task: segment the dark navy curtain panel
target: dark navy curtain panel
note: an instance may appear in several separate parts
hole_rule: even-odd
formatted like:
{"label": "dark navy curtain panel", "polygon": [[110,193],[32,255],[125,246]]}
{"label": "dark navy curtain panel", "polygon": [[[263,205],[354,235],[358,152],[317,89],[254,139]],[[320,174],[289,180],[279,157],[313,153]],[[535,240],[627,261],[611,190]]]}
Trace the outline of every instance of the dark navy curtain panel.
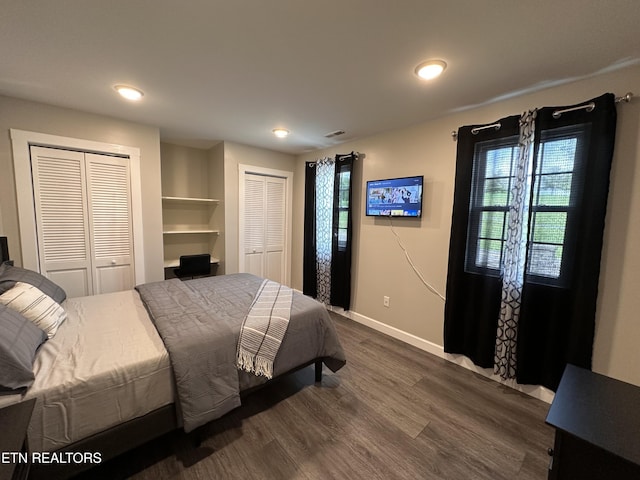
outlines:
{"label": "dark navy curtain panel", "polygon": [[466,355],[480,367],[495,368],[505,341],[510,341],[514,376],[518,383],[543,385],[555,391],[567,362],[590,370],[591,366],[600,263],[616,123],[615,97],[610,93],[577,105],[542,108],[528,114],[535,128],[529,173],[524,184],[528,190],[528,205],[516,221],[522,222],[526,237],[523,256],[524,272],[518,292],[516,322],[499,323],[505,306],[503,283],[508,231],[512,229],[513,209],[509,204],[512,200],[516,178],[514,166],[521,150],[521,117],[515,116],[498,120],[499,129],[480,126],[461,127],[458,136],[456,175],[445,310],[444,341],[446,352]]}

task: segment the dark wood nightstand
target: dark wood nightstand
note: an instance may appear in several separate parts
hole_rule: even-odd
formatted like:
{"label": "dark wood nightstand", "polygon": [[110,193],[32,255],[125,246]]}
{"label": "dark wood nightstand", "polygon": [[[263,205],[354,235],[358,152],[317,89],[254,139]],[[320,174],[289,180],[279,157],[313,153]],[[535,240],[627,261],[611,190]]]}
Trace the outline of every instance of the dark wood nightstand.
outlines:
{"label": "dark wood nightstand", "polygon": [[23,402],[0,409],[0,456],[0,480],[22,480],[27,478],[30,464],[27,449],[27,429],[29,424],[36,400],[37,399],[33,398]]}
{"label": "dark wood nightstand", "polygon": [[549,480],[636,480],[640,478],[640,388],[572,365],[567,365],[554,399],[547,416],[546,422],[556,428],[555,445],[549,452],[553,457],[549,474]]}

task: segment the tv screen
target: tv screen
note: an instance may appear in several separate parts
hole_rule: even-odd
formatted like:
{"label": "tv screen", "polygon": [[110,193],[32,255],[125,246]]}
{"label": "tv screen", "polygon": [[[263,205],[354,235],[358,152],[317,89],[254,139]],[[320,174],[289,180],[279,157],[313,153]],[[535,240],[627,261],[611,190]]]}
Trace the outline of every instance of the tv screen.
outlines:
{"label": "tv screen", "polygon": [[415,217],[422,217],[422,211],[423,176],[414,176],[408,177],[367,181],[366,216]]}

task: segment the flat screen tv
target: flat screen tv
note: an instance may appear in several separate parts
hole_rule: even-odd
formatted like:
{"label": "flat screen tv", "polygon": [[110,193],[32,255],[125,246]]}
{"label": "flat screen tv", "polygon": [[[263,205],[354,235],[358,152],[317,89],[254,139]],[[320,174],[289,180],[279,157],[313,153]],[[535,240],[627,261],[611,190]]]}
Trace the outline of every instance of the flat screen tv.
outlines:
{"label": "flat screen tv", "polygon": [[422,217],[423,176],[407,177],[367,181],[366,204],[366,216],[372,216],[403,217]]}

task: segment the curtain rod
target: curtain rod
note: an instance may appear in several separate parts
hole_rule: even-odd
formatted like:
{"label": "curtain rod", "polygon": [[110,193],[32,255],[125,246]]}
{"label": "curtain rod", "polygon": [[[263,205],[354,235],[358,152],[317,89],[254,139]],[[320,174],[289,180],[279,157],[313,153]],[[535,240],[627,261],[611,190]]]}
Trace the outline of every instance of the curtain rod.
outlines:
{"label": "curtain rod", "polygon": [[475,135],[476,134],[483,130],[491,128],[495,128],[496,131],[500,129],[502,124],[498,122],[493,124],[477,127],[475,127],[471,129],[471,133]]}
{"label": "curtain rod", "polygon": [[[355,161],[365,154],[358,152],[351,151],[353,152],[346,154],[336,154],[335,157],[336,160],[339,161],[346,157],[353,157]],[[316,162],[316,161],[312,162],[307,162],[307,163],[311,168],[311,166],[315,166]]]}
{"label": "curtain rod", "polygon": [[354,157],[354,159],[358,159],[360,157],[361,153],[352,151],[351,153],[347,154],[336,154],[336,158],[341,159],[339,158],[346,157]]}
{"label": "curtain rod", "polygon": [[[589,112],[595,108],[595,102],[590,102],[586,104],[564,109],[554,111],[552,114],[553,118],[559,118],[564,113],[584,109]],[[502,125],[498,122],[492,124],[476,127],[471,130],[471,133],[475,135],[480,131],[490,128],[495,128],[495,130],[499,130]],[[615,103],[630,103],[634,95],[632,92],[627,92],[626,94],[615,98]],[[458,136],[457,131],[452,131],[451,133],[453,141],[456,141]]]}

